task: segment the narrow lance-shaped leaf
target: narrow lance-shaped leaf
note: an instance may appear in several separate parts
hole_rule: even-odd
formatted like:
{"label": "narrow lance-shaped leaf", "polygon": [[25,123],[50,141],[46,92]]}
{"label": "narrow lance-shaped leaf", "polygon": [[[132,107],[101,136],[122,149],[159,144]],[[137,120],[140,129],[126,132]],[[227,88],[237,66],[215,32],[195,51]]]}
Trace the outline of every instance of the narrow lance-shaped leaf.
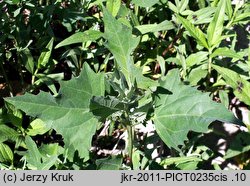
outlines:
{"label": "narrow lance-shaped leaf", "polygon": [[113,16],[115,17],[117,14],[120,8],[121,4],[121,0],[107,0],[107,5],[106,5],[108,10],[112,15]]}
{"label": "narrow lance-shaped leaf", "polygon": [[179,13],[179,11],[177,7],[170,1],[168,1],[168,8],[174,12],[177,13]]}
{"label": "narrow lance-shaped leaf", "polygon": [[124,25],[118,21],[104,8],[103,10],[104,14],[104,19],[105,31],[104,36],[107,41],[106,45],[109,50],[111,51],[115,58],[119,67],[126,78],[130,87],[133,82],[133,69],[135,68],[132,57],[131,56],[132,51],[134,50],[139,43],[139,38],[133,37],[132,32],[132,28],[130,28]]}
{"label": "narrow lance-shaped leaf", "polygon": [[3,142],[9,140],[13,141],[17,140],[20,134],[15,130],[8,126],[3,124],[0,124],[0,142]]}
{"label": "narrow lance-shaped leaf", "polygon": [[178,7],[180,13],[181,13],[187,8],[189,1],[190,0],[181,0],[181,1]]}
{"label": "narrow lance-shaped leaf", "polygon": [[208,52],[200,51],[201,52],[194,53],[188,56],[186,60],[186,66],[189,67],[190,67],[194,65],[199,65],[208,58],[207,55],[208,57]]}
{"label": "narrow lance-shaped leaf", "polygon": [[219,3],[215,13],[214,17],[212,21],[209,25],[207,31],[207,35],[208,43],[210,48],[217,43],[221,36],[223,30],[223,26],[225,15],[225,9],[226,5],[225,0],[221,0]]}
{"label": "narrow lance-shaped leaf", "polygon": [[164,21],[158,24],[149,24],[136,26],[135,28],[139,30],[141,34],[145,34],[151,32],[155,32],[170,30],[175,28],[172,22],[171,22],[167,20]]}
{"label": "narrow lance-shaped leaf", "polygon": [[29,49],[27,48],[25,49],[24,50],[20,52],[20,56],[22,60],[22,62],[23,62],[26,69],[32,74],[34,73],[34,60],[32,55]]}
{"label": "narrow lance-shaped leaf", "polygon": [[248,105],[250,105],[250,83],[239,75],[239,74],[229,69],[215,65],[211,66],[225,79],[226,83],[230,85],[233,88],[235,96],[241,101],[242,101]]}
{"label": "narrow lance-shaped leaf", "polygon": [[250,16],[250,12],[244,12],[236,16],[235,21],[234,19],[234,23],[236,23],[240,21],[248,18],[248,20]]}
{"label": "narrow lance-shaped leaf", "polygon": [[49,126],[50,126],[63,136],[65,144],[65,147],[69,149],[69,158],[73,158],[74,151],[78,150],[80,157],[88,158],[92,137],[95,133],[98,122],[89,111],[90,99],[94,96],[103,96],[105,87],[104,84],[104,74],[95,74],[86,63],[84,67],[79,77],[68,81],[61,82],[61,87],[58,98],[53,97],[51,94],[42,92],[37,95],[26,94],[22,96],[18,96],[13,98],[6,98],[5,100],[30,115],[41,119]]}
{"label": "narrow lance-shaped leaf", "polygon": [[60,42],[55,48],[60,48],[58,47],[66,46],[72,44],[79,43],[83,43],[89,41],[95,41],[101,37],[103,33],[99,31],[93,30],[88,30],[84,32],[79,32],[74,34]]}
{"label": "narrow lance-shaped leaf", "polygon": [[227,110],[225,106],[212,101],[209,97],[208,93],[202,93],[191,86],[185,85],[180,81],[179,74],[178,70],[171,70],[163,81],[160,82],[161,88],[160,86],[156,92],[156,106],[154,120],[157,132],[161,138],[166,144],[167,146],[172,147],[179,150],[178,145],[183,145],[183,143],[187,138],[188,131],[202,132],[206,132],[210,123],[216,120],[224,121],[232,123],[238,123],[238,122],[231,112]]}
{"label": "narrow lance-shaped leaf", "polygon": [[132,0],[132,4],[133,3],[138,6],[145,7],[151,7],[160,1],[158,0]]}
{"label": "narrow lance-shaped leaf", "polygon": [[41,54],[39,57],[38,62],[37,68],[40,69],[41,67],[45,67],[48,63],[50,58],[53,46],[54,38],[51,38],[51,39],[45,48],[45,49]]}
{"label": "narrow lance-shaped leaf", "polygon": [[225,47],[221,48],[219,48],[214,51],[210,56],[212,58],[218,56],[223,56],[231,58],[243,59],[242,56],[235,52],[235,51]]}
{"label": "narrow lance-shaped leaf", "polygon": [[12,151],[9,146],[5,144],[0,142],[0,162],[3,163],[8,162],[12,163],[13,161],[14,156]]}
{"label": "narrow lance-shaped leaf", "polygon": [[199,28],[194,26],[191,22],[178,15],[177,16],[177,17],[185,28],[189,33],[191,36],[195,38],[198,44],[207,48],[208,48],[208,46],[205,35]]}
{"label": "narrow lance-shaped leaf", "polygon": [[163,160],[162,160],[160,164],[166,166],[173,164],[177,164],[178,166],[178,164],[190,162],[197,161],[197,162],[202,161],[201,157],[195,156],[186,156],[182,157],[170,157],[169,159],[169,157]]}
{"label": "narrow lance-shaped leaf", "polygon": [[197,25],[198,24],[210,23],[212,19],[212,14],[215,12],[216,8],[212,7],[205,7],[207,8],[203,8],[196,11],[188,15],[187,19],[193,24]]}
{"label": "narrow lance-shaped leaf", "polygon": [[231,19],[233,14],[233,11],[232,4],[231,0],[226,0],[226,7],[225,11],[229,18]]}

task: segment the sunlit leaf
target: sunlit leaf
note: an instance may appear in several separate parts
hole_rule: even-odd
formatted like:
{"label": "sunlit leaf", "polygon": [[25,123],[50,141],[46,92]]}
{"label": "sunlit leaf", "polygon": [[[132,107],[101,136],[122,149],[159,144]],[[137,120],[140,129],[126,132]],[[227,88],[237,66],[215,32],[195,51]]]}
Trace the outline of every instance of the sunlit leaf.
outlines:
{"label": "sunlit leaf", "polygon": [[188,56],[187,60],[186,58],[186,63],[187,67],[190,67],[194,65],[200,65],[201,63],[202,62],[206,60],[207,58],[208,60],[208,52],[203,51],[199,51],[201,52],[194,53]]}
{"label": "sunlit leaf", "polygon": [[54,38],[51,38],[51,39],[47,45],[44,50],[39,57],[38,62],[37,68],[40,69],[42,67],[46,67],[47,63],[48,64],[51,54],[53,46]]}
{"label": "sunlit leaf", "polygon": [[46,126],[46,124],[40,119],[35,119],[35,120],[31,122],[27,132],[28,135],[32,136],[41,135],[47,132],[50,128],[51,127]]}
{"label": "sunlit leaf", "polygon": [[181,1],[178,7],[180,13],[181,13],[187,8],[189,1],[190,0],[181,0]]}
{"label": "sunlit leaf", "polygon": [[132,4],[133,3],[138,6],[145,7],[151,7],[160,1],[158,0],[132,0]]}
{"label": "sunlit leaf", "polygon": [[195,38],[198,44],[207,48],[208,48],[208,44],[207,43],[205,34],[197,27],[196,27],[189,21],[178,15],[177,16],[177,17],[185,28],[189,33],[191,36]]}
{"label": "sunlit leaf", "polygon": [[13,161],[14,156],[12,151],[9,146],[5,144],[0,142],[0,162],[5,163],[7,162],[12,163]]}
{"label": "sunlit leaf", "polygon": [[176,165],[189,162],[199,162],[203,160],[200,157],[196,156],[191,156],[187,157],[185,156],[183,157],[173,157],[167,158],[162,160],[160,164],[164,166],[167,166],[173,164],[178,164]]}
{"label": "sunlit leaf", "polygon": [[121,4],[121,0],[107,0],[107,5],[106,3],[107,9],[112,15],[113,16],[115,17],[117,14],[120,8]]}
{"label": "sunlit leaf", "polygon": [[89,41],[95,41],[101,37],[102,37],[102,33],[100,31],[92,30],[88,30],[84,32],[78,32],[74,34],[62,41],[58,44],[57,44],[55,48],[59,48],[60,47],[69,45],[77,43],[83,43]]}
{"label": "sunlit leaf", "polygon": [[170,30],[175,28],[172,22],[171,22],[167,20],[164,21],[158,24],[149,24],[136,26],[135,28],[139,30],[141,34],[145,34],[151,32],[157,32],[167,30],[165,31]]}
{"label": "sunlit leaf", "polygon": [[118,21],[105,9],[104,10],[104,22],[105,30],[104,35],[105,39],[107,39],[106,47],[111,51],[115,58],[117,62],[118,66],[121,70],[126,78],[128,82],[128,83],[130,87],[134,79],[133,74],[134,76],[133,71],[135,67],[131,54],[136,47],[139,43],[139,37],[134,37],[132,34],[132,28],[130,28],[124,25]]}
{"label": "sunlit leaf", "polygon": [[154,119],[156,130],[159,135],[168,147],[172,147],[179,150],[179,145],[183,145],[185,140],[187,140],[187,135],[189,131],[202,132],[206,132],[210,123],[216,120],[224,121],[234,123],[234,122],[239,123],[238,122],[232,113],[225,108],[225,106],[212,101],[207,93],[203,93],[192,87],[184,84],[180,81],[178,70],[171,70],[168,74],[160,83],[161,86],[156,93],[156,97],[155,114]]}
{"label": "sunlit leaf", "polygon": [[28,150],[25,156],[28,163],[28,167],[31,169],[36,170],[47,170],[54,165],[57,159],[57,156],[45,157],[47,158],[43,159],[41,154],[38,149],[36,144],[32,139],[31,137],[27,136],[26,135],[25,141],[26,145],[28,149]]}
{"label": "sunlit leaf", "polygon": [[243,59],[241,55],[237,54],[234,50],[232,50],[226,47],[222,47],[224,48],[219,48],[214,51],[210,56],[210,57],[214,58],[212,57],[220,56],[231,57],[229,58]]}
{"label": "sunlit leaf", "polygon": [[233,13],[232,2],[231,0],[226,0],[226,10],[225,10],[227,15],[228,15],[229,18],[232,18]]}
{"label": "sunlit leaf", "polygon": [[42,119],[48,127],[55,129],[60,134],[63,136],[66,150],[68,148],[70,153],[69,158],[72,158],[75,151],[78,150],[80,157],[88,158],[92,137],[95,133],[98,122],[89,111],[90,99],[94,96],[103,96],[104,92],[104,74],[95,74],[86,63],[85,64],[80,76],[69,81],[65,81],[61,82],[61,88],[59,93],[59,97],[53,97],[50,93],[41,92],[37,95],[32,95],[27,93],[24,95],[11,98],[6,98],[6,101],[14,105],[19,109],[23,110],[29,115]]}
{"label": "sunlit leaf", "polygon": [[234,21],[236,23],[240,21],[250,17],[250,12],[242,12],[244,13],[240,14],[237,16],[236,17]]}
{"label": "sunlit leaf", "polygon": [[17,131],[6,125],[1,125],[0,123],[0,142],[3,142],[9,140],[13,141],[17,140],[18,136],[19,138],[19,133]]}
{"label": "sunlit leaf", "polygon": [[215,65],[211,66],[223,77],[227,84],[231,86],[233,88],[235,96],[240,100],[244,102],[249,105],[250,105],[250,93],[249,95],[250,89],[250,84],[247,80],[240,76],[241,75],[237,73],[232,70],[222,67]]}
{"label": "sunlit leaf", "polygon": [[211,47],[220,39],[223,29],[224,25],[223,25],[225,17],[225,12],[226,2],[225,0],[221,0],[219,3],[217,8],[213,19],[209,25],[207,31],[207,35],[208,43],[209,47]]}
{"label": "sunlit leaf", "polygon": [[188,20],[193,24],[199,24],[210,23],[213,18],[212,17],[212,16],[216,9],[213,7],[206,7],[201,9],[200,9],[194,12],[188,16]]}

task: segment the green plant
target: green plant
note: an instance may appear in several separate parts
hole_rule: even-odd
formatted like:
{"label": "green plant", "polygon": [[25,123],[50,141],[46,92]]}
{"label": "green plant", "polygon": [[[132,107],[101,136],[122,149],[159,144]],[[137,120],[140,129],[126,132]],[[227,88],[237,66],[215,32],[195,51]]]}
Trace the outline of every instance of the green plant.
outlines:
{"label": "green plant", "polygon": [[[248,16],[249,4],[232,6],[230,1],[224,0],[211,2],[199,1],[193,5],[188,0],[162,1],[133,1],[109,0],[105,1],[81,1],[84,8],[77,8],[85,14],[88,9],[95,12],[88,18],[92,21],[82,19],[84,25],[70,36],[60,40],[55,34],[48,34],[52,39],[44,44],[43,51],[33,58],[29,44],[22,48],[17,46],[14,48],[29,65],[21,63],[19,68],[25,68],[31,75],[31,92],[40,87],[45,83],[52,93],[41,91],[36,95],[30,93],[20,96],[5,98],[5,107],[3,108],[0,132],[2,137],[0,151],[0,162],[10,162],[9,168],[19,167],[31,169],[153,169],[157,168],[190,169],[205,167],[205,163],[217,155],[207,145],[199,144],[202,133],[209,132],[209,125],[215,121],[225,122],[243,125],[242,121],[234,116],[227,108],[229,104],[229,98],[232,94],[249,107],[249,49],[243,49],[237,52],[235,41],[238,34],[230,28],[236,25],[245,24],[245,20]],[[101,139],[100,130],[108,130],[106,135],[112,138],[115,132],[119,133],[114,149],[119,145],[121,140],[125,140],[125,146],[116,156],[112,153],[100,158],[95,151],[95,143],[99,143]],[[62,81],[63,77],[53,71],[62,59],[66,61],[74,77],[68,81]],[[163,151],[164,147],[163,142],[168,148],[171,158],[161,157],[160,162],[152,157],[153,150]],[[150,125],[151,123],[156,130],[149,136],[140,137],[137,127]],[[225,158],[231,158],[249,150],[248,145],[235,154],[233,144],[226,154]],[[53,15],[50,11],[60,11],[58,0],[45,9],[49,15]],[[16,164],[14,154],[24,161],[22,166]],[[47,145],[38,137],[52,138]],[[61,58],[57,58],[52,54],[56,51],[60,51]],[[23,124],[27,114],[30,122]],[[213,99],[219,98],[222,103],[216,103]],[[59,80],[60,87],[59,91],[55,80]],[[33,139],[37,139],[42,144],[36,144]],[[71,30],[69,25],[63,22],[67,29]],[[9,146],[15,144],[14,152]],[[153,145],[155,149],[150,149],[146,146]],[[77,6],[77,2],[73,1],[73,7]],[[245,73],[239,73],[236,69],[240,69]],[[5,73],[6,81],[8,83],[7,73]],[[20,148],[28,149],[21,152]],[[234,62],[228,64],[228,59]],[[6,61],[1,65],[7,65]],[[229,44],[225,45],[228,39]]]}

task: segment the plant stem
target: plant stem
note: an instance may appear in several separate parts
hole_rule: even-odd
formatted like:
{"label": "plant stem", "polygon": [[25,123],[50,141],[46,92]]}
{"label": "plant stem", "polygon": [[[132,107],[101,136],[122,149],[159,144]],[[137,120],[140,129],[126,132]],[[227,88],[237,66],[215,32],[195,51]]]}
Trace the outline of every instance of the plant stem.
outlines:
{"label": "plant stem", "polygon": [[170,49],[172,49],[174,45],[177,41],[180,37],[181,38],[182,35],[184,31],[183,27],[182,29],[179,30],[177,34],[172,41],[164,51],[163,51],[162,55],[163,57],[168,53]]}
{"label": "plant stem", "polygon": [[139,10],[139,6],[135,5],[135,9],[134,7],[135,11],[135,14],[137,17],[140,22],[140,17],[139,12],[140,14]]}
{"label": "plant stem", "polygon": [[212,71],[211,67],[212,69],[212,64],[211,51],[209,51],[208,65],[208,74],[210,78],[211,74],[211,69]]}
{"label": "plant stem", "polygon": [[208,70],[207,85],[207,89],[209,87],[211,75],[212,67],[212,56],[211,58],[212,51],[213,50],[209,49],[209,53],[208,64]]}
{"label": "plant stem", "polygon": [[128,151],[129,157],[131,161],[131,168],[133,168],[132,158],[133,154],[133,147],[134,133],[132,125],[127,125],[128,139]]}
{"label": "plant stem", "polygon": [[32,76],[31,84],[33,85],[34,84],[36,75],[38,71],[38,70],[37,68]]}

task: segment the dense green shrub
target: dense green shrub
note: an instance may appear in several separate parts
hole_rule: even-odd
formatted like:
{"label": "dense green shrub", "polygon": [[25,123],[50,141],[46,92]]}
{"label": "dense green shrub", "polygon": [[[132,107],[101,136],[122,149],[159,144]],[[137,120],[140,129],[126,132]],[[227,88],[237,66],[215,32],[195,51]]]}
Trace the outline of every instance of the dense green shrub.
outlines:
{"label": "dense green shrub", "polygon": [[174,169],[222,169],[217,163],[211,164],[212,160],[222,155],[206,143],[206,134],[211,134],[217,137],[225,137],[210,124],[216,122],[221,125],[225,122],[244,127],[245,131],[240,131],[225,153],[224,159],[238,161],[240,168],[249,169],[248,155],[250,148],[248,127],[250,123],[248,119],[241,118],[231,112],[233,105],[232,100],[238,100],[239,104],[236,109],[244,107],[248,115],[250,102],[249,61],[250,52],[248,44],[249,36],[248,26],[250,4],[239,2],[233,3],[229,0],[215,0],[211,1],[201,0],[177,0],[173,1],[163,0],[126,0],[84,0],[58,1],[9,0],[0,2],[0,6],[2,10],[0,28],[1,32],[0,41],[0,88],[2,99],[0,117],[0,164],[2,169]]}

